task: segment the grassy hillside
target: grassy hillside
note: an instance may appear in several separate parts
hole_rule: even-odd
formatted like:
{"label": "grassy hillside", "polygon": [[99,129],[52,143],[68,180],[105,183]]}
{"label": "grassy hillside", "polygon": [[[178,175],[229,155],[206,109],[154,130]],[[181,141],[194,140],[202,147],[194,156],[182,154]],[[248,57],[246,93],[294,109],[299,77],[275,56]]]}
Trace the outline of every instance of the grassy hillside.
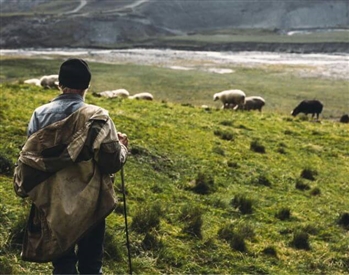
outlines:
{"label": "grassy hillside", "polygon": [[[266,65],[262,68],[249,68],[236,66],[212,64],[212,67],[232,69],[234,73],[228,74],[217,74],[204,71],[205,66],[201,64],[193,64],[197,70],[185,71],[175,70],[158,66],[141,66],[133,64],[111,64],[91,63],[92,79],[90,93],[123,88],[128,90],[132,94],[140,92],[149,92],[153,94],[156,100],[182,104],[191,104],[196,106],[207,105],[214,107],[220,107],[221,103],[213,101],[213,94],[228,89],[241,89],[248,95],[259,95],[266,99],[265,110],[282,114],[289,114],[294,107],[303,99],[318,99],[324,103],[323,117],[338,120],[341,115],[348,112],[349,101],[348,92],[349,88],[348,81],[310,77],[300,74],[298,70],[300,67],[304,71],[313,69],[311,67],[295,65]],[[0,75],[0,83],[17,83],[29,78],[40,77],[46,74],[57,74],[59,66],[63,60],[58,58],[50,60],[44,59],[9,59],[2,56]],[[187,61],[183,60],[178,66],[188,66]]]}
{"label": "grassy hillside", "polygon": [[[149,67],[105,65],[92,63],[91,68],[94,73],[92,90],[106,88],[112,81],[132,91],[155,86],[153,92],[159,91],[154,102],[98,98],[88,94],[86,101],[108,109],[119,131],[126,132],[130,139],[130,154],[125,170],[132,262],[135,274],[191,273],[197,274],[346,274],[349,269],[348,245],[349,213],[348,189],[349,131],[348,125],[324,119],[318,124],[301,117],[294,118],[269,106],[263,113],[222,111],[214,107],[206,110],[189,103],[189,95],[183,102],[172,100],[185,94],[174,94],[169,86],[193,88],[193,94],[199,94],[198,90],[218,89],[220,81],[229,81],[223,75],[209,78],[209,74],[177,72],[177,84],[167,70]],[[16,83],[19,78],[42,74],[45,70],[57,68],[60,61],[17,61],[18,69],[11,72],[8,59],[1,70],[0,133],[0,155],[2,159],[0,179],[0,273],[23,274],[50,274],[50,264],[27,263],[20,260],[20,243],[29,203],[14,195],[11,172],[7,173],[4,159],[13,164],[26,137],[26,127],[33,109],[56,96],[59,92]],[[120,178],[118,173],[115,186],[121,205],[108,217],[107,226],[104,273],[120,274],[128,272]],[[315,85],[326,84],[324,80],[299,79],[294,76],[293,83],[301,90],[315,90]],[[283,98],[282,94],[275,95],[280,88],[271,80],[282,76],[268,72],[264,79],[270,86],[266,91],[275,91],[273,98]],[[243,72],[257,80],[262,71],[249,69],[237,71],[234,81],[244,81]],[[341,82],[332,81],[333,88],[342,86]],[[109,69],[114,76],[101,74]],[[333,97],[337,96],[338,89],[333,89]],[[288,75],[281,79],[293,78]]]}

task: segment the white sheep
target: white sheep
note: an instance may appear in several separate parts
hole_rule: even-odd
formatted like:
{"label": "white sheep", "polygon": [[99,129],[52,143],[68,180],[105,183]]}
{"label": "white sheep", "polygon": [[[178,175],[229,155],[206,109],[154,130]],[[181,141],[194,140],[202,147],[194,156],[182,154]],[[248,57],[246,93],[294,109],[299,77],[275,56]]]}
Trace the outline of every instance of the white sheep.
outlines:
{"label": "white sheep", "polygon": [[40,85],[45,88],[52,89],[58,89],[58,75],[45,75],[40,78]]}
{"label": "white sheep", "polygon": [[245,110],[249,111],[250,110],[259,110],[260,112],[262,111],[262,107],[265,105],[265,101],[262,97],[258,96],[250,96],[245,98],[245,103],[242,105],[238,105],[237,109]]}
{"label": "white sheep", "polygon": [[116,89],[118,90],[105,91],[98,93],[94,93],[93,95],[101,97],[112,98],[125,98],[129,97],[129,92],[127,90],[123,89]]}
{"label": "white sheep", "polygon": [[23,82],[26,84],[34,85],[38,86],[41,86],[40,81],[40,79],[34,78],[30,79],[28,79]]}
{"label": "white sheep", "polygon": [[143,93],[134,94],[134,95],[128,97],[131,99],[135,99],[148,100],[152,101],[153,100],[153,96],[152,94],[147,92],[143,92]]}
{"label": "white sheep", "polygon": [[222,108],[224,109],[227,108],[232,108],[236,109],[239,105],[243,105],[244,104],[246,95],[245,94],[243,91],[234,89],[236,90],[227,90],[214,94],[213,99],[215,101],[220,100],[223,104]]}

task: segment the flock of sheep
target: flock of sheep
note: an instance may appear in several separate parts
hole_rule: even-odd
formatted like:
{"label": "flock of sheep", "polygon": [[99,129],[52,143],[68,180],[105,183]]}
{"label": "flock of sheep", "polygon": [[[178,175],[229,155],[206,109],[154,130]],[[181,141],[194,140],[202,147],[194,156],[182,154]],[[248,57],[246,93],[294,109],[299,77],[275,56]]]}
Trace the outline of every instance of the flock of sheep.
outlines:
{"label": "flock of sheep", "polygon": [[[93,93],[93,95],[98,97],[115,98],[117,97],[122,98],[138,99],[149,100],[153,100],[153,95],[150,93],[145,92],[132,95],[130,95],[128,91],[124,89],[117,89],[119,90],[105,91],[98,93]],[[58,89],[58,76],[59,75],[56,74],[52,75],[46,75],[41,77],[40,79],[36,78],[28,79],[24,81],[25,84],[29,84],[38,86],[42,87],[46,89]]]}
{"label": "flock of sheep", "polygon": [[139,93],[132,95],[130,95],[128,91],[124,89],[116,89],[118,90],[105,91],[98,93],[93,93],[93,95],[98,97],[115,98],[122,98],[137,99],[148,100],[152,101],[153,100],[153,96],[152,94],[147,92]]}
{"label": "flock of sheep", "polygon": [[[261,112],[263,107],[265,104],[265,100],[260,96],[247,96],[243,91],[236,89],[231,90],[226,90],[213,94],[213,100],[216,101],[220,100],[222,103],[222,109],[244,110],[248,111],[253,110],[257,110]],[[125,89],[118,89],[116,90],[105,91],[98,93],[93,93],[93,96],[111,98],[124,98],[146,100],[152,101],[154,98],[152,94],[147,92],[139,93],[132,95]],[[291,113],[292,117],[298,115],[299,113],[310,114],[318,119],[323,109],[323,104],[318,100],[303,100],[298,105]],[[38,79],[28,79],[23,82],[27,84],[33,84],[44,88],[57,89],[58,87],[58,75],[46,75]],[[345,123],[349,123],[349,117],[347,113],[340,118],[340,122]]]}
{"label": "flock of sheep", "polygon": [[31,84],[45,88],[52,89],[58,89],[58,75],[54,74],[55,75],[45,75],[40,78],[41,79],[36,78],[28,79],[24,81],[24,83],[29,84]]}
{"label": "flock of sheep", "polygon": [[233,90],[227,90],[214,94],[213,99],[215,101],[220,100],[223,104],[222,108],[224,109],[228,109],[230,108],[236,110],[240,109],[241,110],[257,110],[262,111],[262,107],[265,105],[265,101],[262,97],[258,96],[252,96],[246,97],[246,95],[243,91],[235,89]]}

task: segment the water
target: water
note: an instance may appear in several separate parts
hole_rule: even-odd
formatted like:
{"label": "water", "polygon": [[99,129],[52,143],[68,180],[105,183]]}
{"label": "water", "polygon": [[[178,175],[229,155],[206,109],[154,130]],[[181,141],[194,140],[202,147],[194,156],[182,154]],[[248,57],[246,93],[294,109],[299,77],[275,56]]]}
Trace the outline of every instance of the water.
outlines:
{"label": "water", "polygon": [[234,73],[233,66],[258,67],[280,65],[284,65],[286,70],[291,71],[302,77],[317,77],[349,80],[349,54],[345,53],[327,54],[306,54],[286,53],[264,52],[220,52],[198,51],[184,51],[164,49],[138,49],[116,50],[82,49],[70,49],[53,48],[49,49],[0,49],[0,56],[11,56],[31,58],[58,58],[78,57],[91,61],[119,64],[129,64],[150,65],[169,68],[176,70],[202,70],[214,73]]}

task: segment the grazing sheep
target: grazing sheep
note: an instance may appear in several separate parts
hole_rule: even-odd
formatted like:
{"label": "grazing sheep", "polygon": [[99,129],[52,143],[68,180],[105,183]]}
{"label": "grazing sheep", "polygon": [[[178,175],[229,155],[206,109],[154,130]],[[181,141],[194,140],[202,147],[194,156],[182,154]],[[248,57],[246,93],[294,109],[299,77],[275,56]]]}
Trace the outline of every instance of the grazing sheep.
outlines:
{"label": "grazing sheep", "polygon": [[45,75],[40,78],[40,85],[45,88],[48,89],[58,89],[58,75]]}
{"label": "grazing sheep", "polygon": [[139,93],[128,97],[131,99],[136,99],[147,100],[152,101],[153,99],[153,95],[151,93],[143,92],[144,93]]}
{"label": "grazing sheep", "polygon": [[32,84],[37,86],[41,86],[40,81],[40,79],[34,78],[32,79],[28,79],[24,81],[25,84],[29,84],[33,85]]}
{"label": "grazing sheep", "polygon": [[312,119],[316,113],[316,118],[319,119],[319,116],[322,111],[323,107],[323,104],[318,100],[303,100],[291,113],[292,116],[295,116],[299,114],[299,113],[303,113],[307,115],[310,114],[312,114]]}
{"label": "grazing sheep", "polygon": [[265,105],[265,101],[262,97],[258,96],[250,96],[245,98],[245,103],[243,104],[238,105],[237,110],[241,109],[242,110],[248,110],[246,111],[253,110],[259,110],[260,112],[262,111],[262,107]]}
{"label": "grazing sheep", "polygon": [[115,98],[125,98],[129,97],[129,92],[127,90],[123,89],[118,89],[116,90],[109,91],[105,91],[98,93],[93,93],[93,95],[98,97]]}
{"label": "grazing sheep", "polygon": [[348,114],[344,114],[340,119],[340,122],[343,123],[349,123],[349,115]]}
{"label": "grazing sheep", "polygon": [[227,90],[214,94],[213,99],[215,101],[220,100],[223,104],[222,108],[224,109],[227,108],[232,108],[236,109],[238,105],[244,104],[245,102],[245,98],[246,96],[244,92],[240,90]]}

